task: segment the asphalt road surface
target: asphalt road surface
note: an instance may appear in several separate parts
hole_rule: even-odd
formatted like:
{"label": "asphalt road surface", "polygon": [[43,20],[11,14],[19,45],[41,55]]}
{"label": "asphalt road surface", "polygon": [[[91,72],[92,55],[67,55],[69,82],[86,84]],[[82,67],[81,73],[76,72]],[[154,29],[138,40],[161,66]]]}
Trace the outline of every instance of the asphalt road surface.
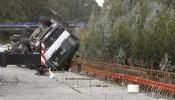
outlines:
{"label": "asphalt road surface", "polygon": [[165,99],[160,99],[154,98],[148,95],[149,94],[139,93],[137,94],[127,93],[127,89],[101,81],[100,81],[96,79],[89,78],[83,75],[78,75],[74,73],[70,72],[55,72],[57,78],[53,79],[48,78],[50,77],[44,76],[39,76],[35,75],[36,71],[25,68],[20,68],[16,66],[9,66],[6,68],[1,68],[0,66],[0,100],[163,100]]}

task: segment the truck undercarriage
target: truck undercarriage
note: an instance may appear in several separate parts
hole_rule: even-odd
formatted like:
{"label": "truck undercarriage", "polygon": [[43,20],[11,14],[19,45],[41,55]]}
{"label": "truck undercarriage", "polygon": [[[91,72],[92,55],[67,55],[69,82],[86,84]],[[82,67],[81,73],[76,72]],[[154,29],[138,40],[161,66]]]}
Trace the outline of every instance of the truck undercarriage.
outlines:
{"label": "truck undercarriage", "polygon": [[[41,45],[40,47],[41,42],[44,43],[45,47],[45,53],[43,54],[45,57],[47,67],[48,66],[52,68],[53,69],[61,69],[68,70],[69,68],[69,66],[68,66],[71,62],[71,61],[79,46],[78,39],[75,35],[66,31],[62,25],[56,22],[55,22],[46,30],[41,33],[42,34],[38,40],[34,42],[28,41],[26,42],[24,37],[21,37],[23,38],[19,40],[15,40],[15,38],[12,39],[15,46],[15,43],[19,45],[22,39],[22,43],[20,44],[25,44],[25,46],[21,46],[20,49],[13,50],[13,46],[10,52],[6,52],[0,53],[0,66],[13,65],[26,65],[28,66],[33,65],[31,66],[35,65],[36,67],[41,65]],[[28,48],[26,44],[31,44],[31,42],[34,47],[35,45],[35,49]]]}

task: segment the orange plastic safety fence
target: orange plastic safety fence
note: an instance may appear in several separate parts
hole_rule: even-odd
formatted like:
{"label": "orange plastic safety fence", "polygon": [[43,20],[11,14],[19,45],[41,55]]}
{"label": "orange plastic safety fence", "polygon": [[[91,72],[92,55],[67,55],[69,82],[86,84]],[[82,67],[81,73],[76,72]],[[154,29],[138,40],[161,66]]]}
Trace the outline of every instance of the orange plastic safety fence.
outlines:
{"label": "orange plastic safety fence", "polygon": [[[103,70],[99,68],[96,69],[95,67],[91,67],[93,66],[93,62],[89,62],[87,63],[82,60],[82,61],[79,61],[79,63],[82,62],[80,63],[84,65],[83,66],[82,71],[86,72],[90,74],[95,74],[96,76],[103,77],[108,77],[119,80],[125,80],[129,82],[135,83],[141,85],[147,86],[153,88],[164,90],[169,91],[167,92],[175,93],[175,85],[173,84],[166,83],[153,80],[146,79],[142,77],[130,75],[119,73],[114,73],[109,70]],[[78,62],[75,63],[74,61],[74,64],[78,64]]]}

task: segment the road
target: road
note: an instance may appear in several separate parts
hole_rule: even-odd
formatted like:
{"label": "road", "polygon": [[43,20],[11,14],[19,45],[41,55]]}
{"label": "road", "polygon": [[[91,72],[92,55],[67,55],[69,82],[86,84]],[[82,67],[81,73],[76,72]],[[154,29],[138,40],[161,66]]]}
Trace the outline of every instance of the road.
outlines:
{"label": "road", "polygon": [[165,100],[163,99],[158,99],[151,97],[146,94],[142,93],[137,94],[127,93],[127,89],[101,81],[100,81],[96,79],[89,78],[83,75],[78,75],[74,73],[70,72],[64,72],[66,73],[60,72],[55,72],[57,78],[53,79],[48,78],[50,77],[44,76],[39,76],[35,75],[36,71],[25,68],[21,68],[14,66],[9,66],[6,68],[1,68],[0,66],[0,100]]}

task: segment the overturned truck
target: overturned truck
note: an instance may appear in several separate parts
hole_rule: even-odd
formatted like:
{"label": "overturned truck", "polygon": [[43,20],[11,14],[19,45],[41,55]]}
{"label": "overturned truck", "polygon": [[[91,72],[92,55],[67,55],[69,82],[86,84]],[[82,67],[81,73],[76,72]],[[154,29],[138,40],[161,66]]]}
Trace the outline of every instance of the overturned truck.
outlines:
{"label": "overturned truck", "polygon": [[[70,64],[72,59],[79,47],[79,44],[78,39],[74,34],[70,33],[60,24],[56,22],[55,22],[46,30],[41,33],[42,34],[39,39],[39,40],[34,42],[33,44],[38,48],[41,49],[41,41],[45,46],[45,53],[43,54],[42,55],[44,55],[47,66],[48,66],[54,69],[61,69],[68,70],[69,68],[69,64]],[[41,65],[41,56],[41,52],[35,53],[37,52],[30,53],[26,53],[20,54],[22,53],[15,53],[17,54],[7,52],[5,53],[0,53],[0,66],[15,65],[26,65],[30,66],[30,65],[34,66],[38,67],[37,66]]]}

